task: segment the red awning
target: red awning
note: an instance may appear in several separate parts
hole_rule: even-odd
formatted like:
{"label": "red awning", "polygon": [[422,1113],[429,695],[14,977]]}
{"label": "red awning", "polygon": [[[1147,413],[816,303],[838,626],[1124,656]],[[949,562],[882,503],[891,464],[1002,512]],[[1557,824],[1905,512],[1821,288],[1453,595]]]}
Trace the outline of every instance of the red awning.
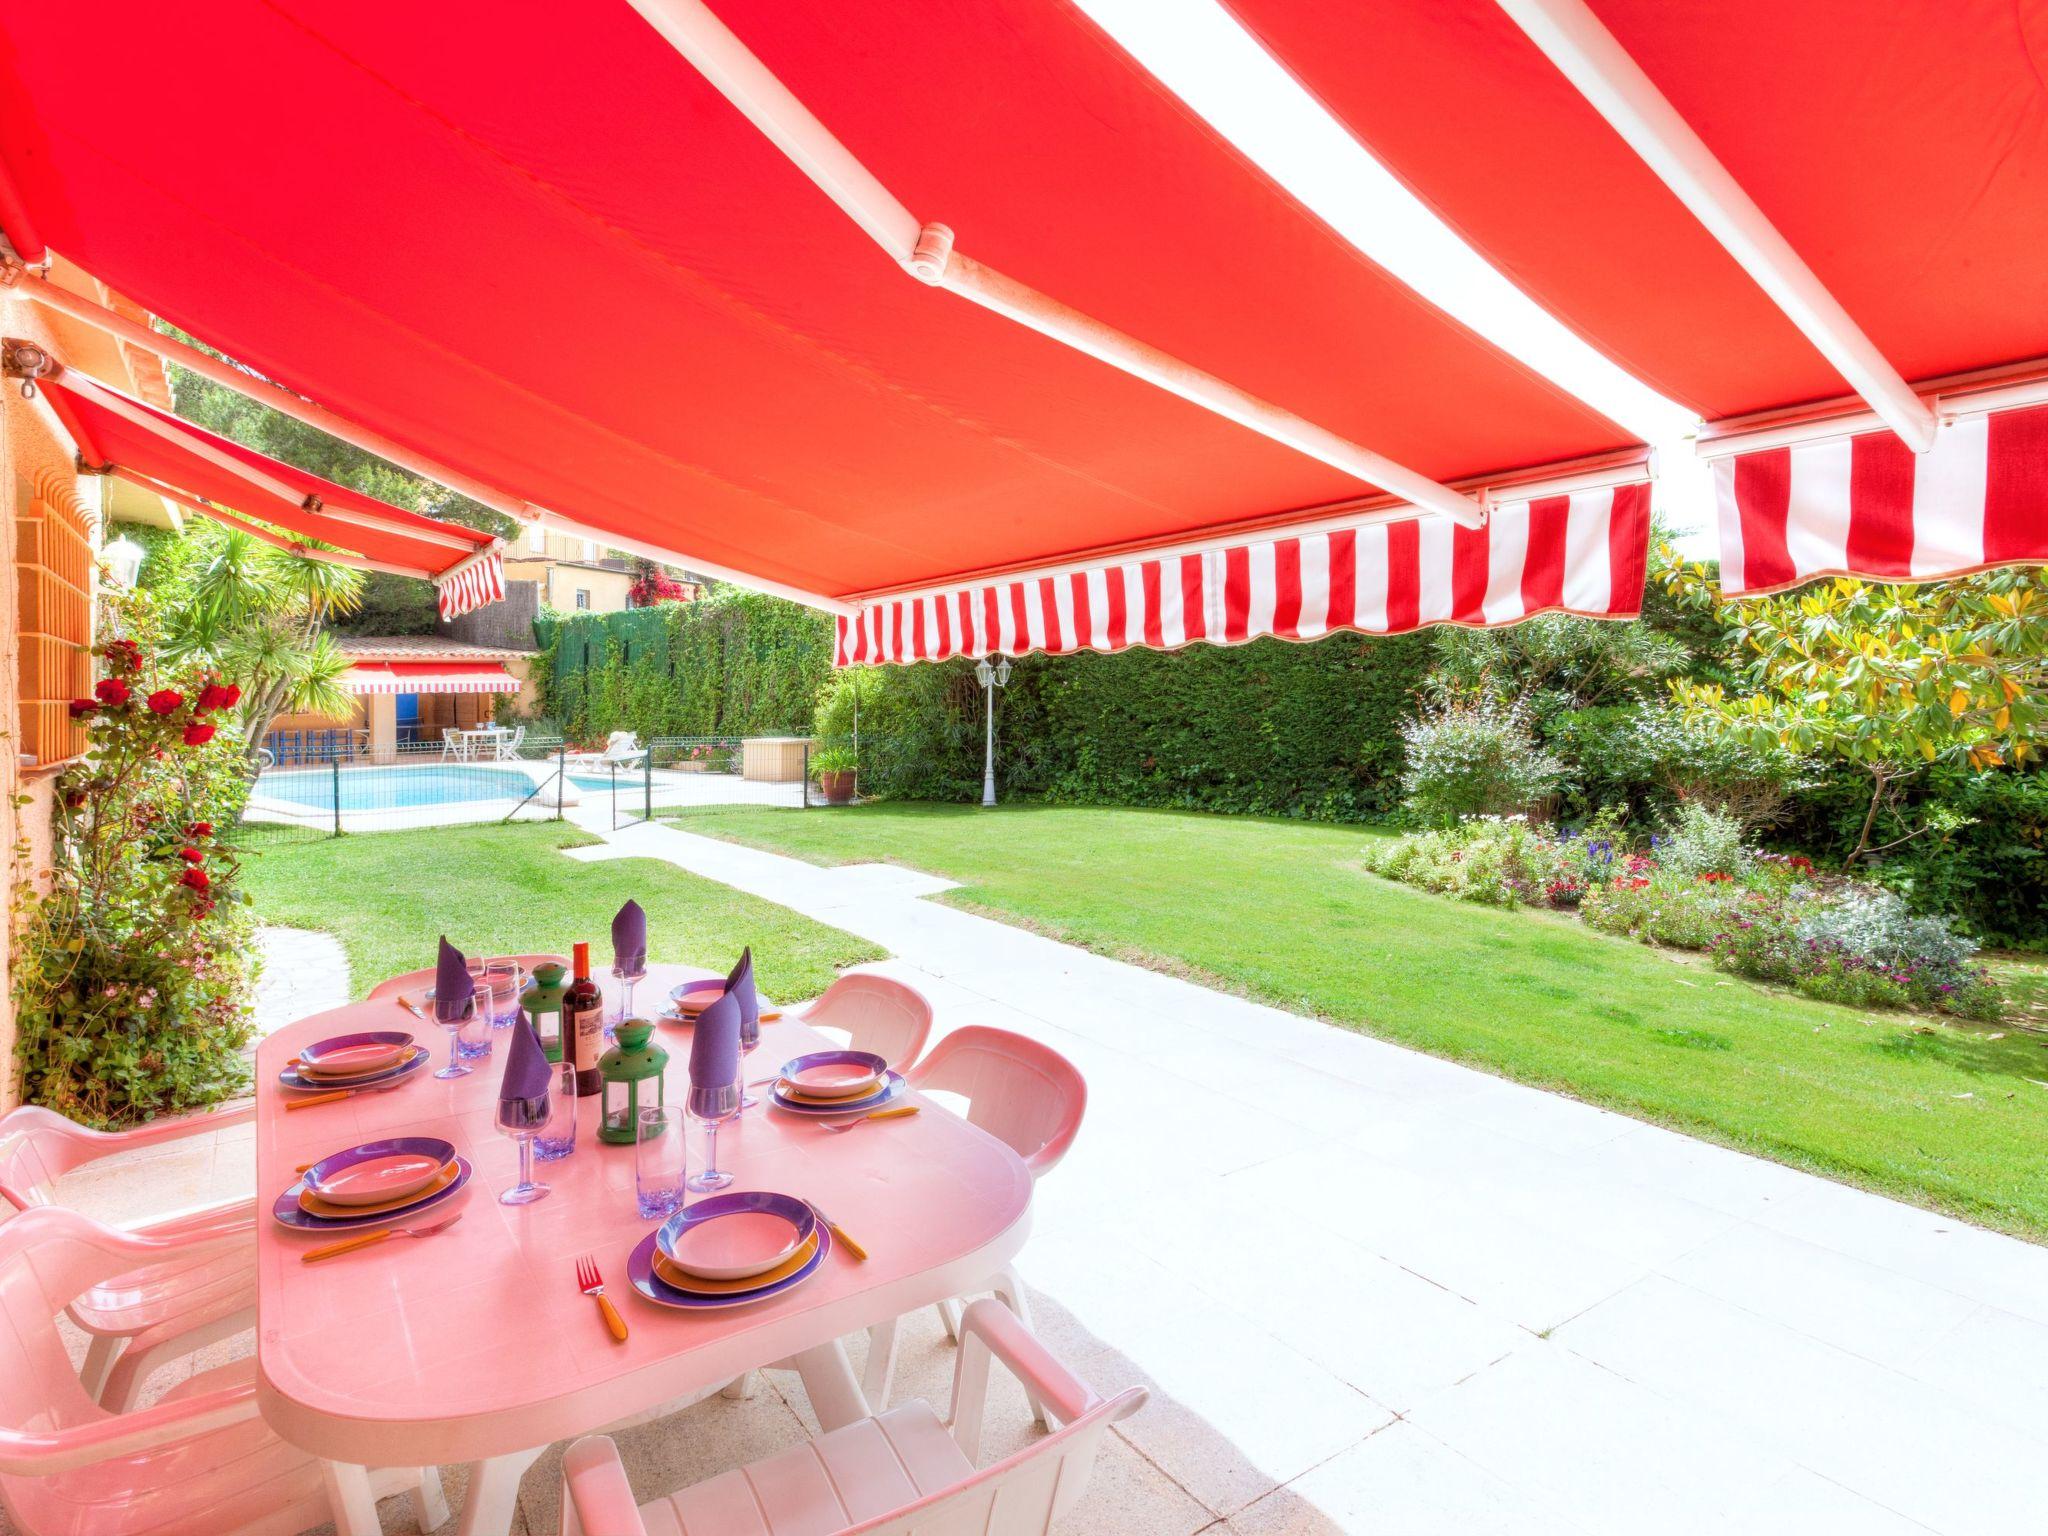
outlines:
{"label": "red awning", "polygon": [[[1226,0],[1233,12],[1357,137],[1497,267],[1621,365],[1712,421],[1802,406],[1821,421],[1799,436],[1833,435],[1824,451],[1759,439],[1753,466],[1723,462],[1723,581],[1732,592],[1779,585],[1822,570],[1926,577],[2004,561],[2048,560],[2048,501],[2013,499],[2012,488],[2048,479],[2041,435],[2024,423],[1944,410],[1943,444],[1916,461],[1889,435],[1849,438],[1875,425],[1847,381],[1508,12],[1577,26],[1576,5],[1545,0],[1443,0],[1439,3],[1298,4],[1298,0]],[[1956,375],[2014,367],[2022,377],[2048,375],[2048,175],[2048,8],[2033,0],[1896,0],[1877,9],[1853,0],[1733,0],[1690,6],[1663,0],[1590,0],[1590,10],[1896,372],[1925,395]]]}
{"label": "red awning", "polygon": [[423,662],[419,663],[368,663],[355,665],[343,677],[343,687],[355,695],[422,693],[459,694],[515,694],[521,685],[499,663]]}
{"label": "red awning", "polygon": [[104,468],[175,499],[184,506],[319,559],[336,559],[331,552],[281,539],[244,520],[250,518],[344,550],[343,562],[435,581],[443,617],[451,617],[503,596],[503,576],[498,541],[489,533],[425,517],[353,491],[213,434],[69,370],[57,378],[38,382],[91,466]]}
{"label": "red awning", "polygon": [[[1377,495],[1375,485],[905,275],[630,8],[471,0],[419,10],[230,0],[178,13],[134,0],[109,6],[15,8],[0,21],[0,152],[38,235],[118,290],[294,390],[455,469],[600,531],[834,599],[1279,524]],[[1038,0],[860,0],[832,7],[720,4],[714,7],[773,72],[905,203],[957,230],[962,251],[1143,344],[1423,475],[1460,483],[1633,446],[1628,435],[1429,308],[1283,196],[1074,9]],[[164,133],[162,81],[202,78],[248,132]]]}

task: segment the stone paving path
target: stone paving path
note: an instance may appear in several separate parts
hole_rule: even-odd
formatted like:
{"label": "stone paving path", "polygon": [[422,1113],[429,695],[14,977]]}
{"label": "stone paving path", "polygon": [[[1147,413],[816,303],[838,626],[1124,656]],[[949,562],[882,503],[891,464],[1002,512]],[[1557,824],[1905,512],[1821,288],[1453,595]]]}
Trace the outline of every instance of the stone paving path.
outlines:
{"label": "stone paving path", "polygon": [[658,857],[880,943],[894,958],[876,967],[926,991],[944,1029],[971,1022],[1013,1028],[1065,1051],[1088,1075],[1090,1113],[1072,1154],[1040,1187],[1021,1270],[1035,1290],[1039,1331],[1099,1389],[1149,1379],[1155,1404],[1122,1431],[1145,1465],[1125,1482],[1137,1501],[1073,1530],[1170,1533],[1451,1532],[2008,1533],[2040,1527],[2034,1430],[2048,1410],[2048,1250],[1333,1027],[1098,956],[926,900],[948,882],[886,865],[819,867],[658,825],[641,825],[571,857]]}

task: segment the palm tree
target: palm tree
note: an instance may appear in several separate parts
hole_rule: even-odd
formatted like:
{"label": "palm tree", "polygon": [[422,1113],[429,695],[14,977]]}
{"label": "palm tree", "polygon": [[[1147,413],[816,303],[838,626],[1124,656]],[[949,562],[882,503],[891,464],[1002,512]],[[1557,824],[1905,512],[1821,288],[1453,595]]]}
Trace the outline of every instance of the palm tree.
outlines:
{"label": "palm tree", "polygon": [[241,717],[252,767],[271,721],[280,713],[349,714],[354,701],[341,682],[350,665],[324,630],[327,620],[355,611],[365,582],[360,571],[270,545],[250,533],[209,523],[179,541],[174,567],[155,583],[165,628],[166,648],[175,655],[200,655],[242,686]]}

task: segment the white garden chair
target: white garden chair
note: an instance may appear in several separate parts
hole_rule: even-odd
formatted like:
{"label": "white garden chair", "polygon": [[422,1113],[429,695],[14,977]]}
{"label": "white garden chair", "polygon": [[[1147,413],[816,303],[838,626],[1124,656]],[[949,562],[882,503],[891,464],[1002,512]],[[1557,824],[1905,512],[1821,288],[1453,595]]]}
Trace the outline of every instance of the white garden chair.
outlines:
{"label": "white garden chair", "polygon": [[606,747],[600,752],[572,752],[567,754],[568,766],[586,769],[604,769],[634,765],[646,756],[646,749],[640,746],[634,733],[628,730],[610,732]]}
{"label": "white garden chair", "polygon": [[[961,1320],[962,1348],[955,1370],[950,1416],[945,1420],[920,1399],[637,1507],[613,1441],[601,1436],[579,1439],[564,1456],[561,1536],[638,1536],[713,1533],[717,1536],[952,1536],[1042,1536],[1083,1494],[1105,1430],[1144,1406],[1146,1389],[1133,1387],[1108,1400],[1099,1398],[1051,1355],[1015,1317],[990,1300],[971,1304]],[[1051,1404],[1063,1427],[986,1468],[977,1467],[991,1361],[1001,1360],[1035,1401]]]}
{"label": "white garden chair", "polygon": [[846,1032],[849,1048],[880,1056],[894,1069],[906,1073],[922,1052],[933,1024],[933,1011],[927,999],[914,988],[886,976],[857,972],[840,976],[801,1016],[812,1027]]}
{"label": "white garden chair", "polygon": [[[965,1026],[947,1035],[905,1075],[915,1089],[952,1093],[967,1100],[967,1120],[1013,1148],[1035,1180],[1058,1165],[1078,1132],[1086,1110],[1086,1083],[1079,1071],[1060,1053],[1025,1036],[986,1026]],[[862,1388],[869,1404],[878,1410],[887,1405],[895,1365],[897,1324],[894,1320],[870,1328],[870,1350]],[[1006,1267],[964,1293],[991,1291],[1029,1329],[1030,1315],[1027,1293],[1014,1267]],[[941,1302],[937,1310],[950,1336],[959,1337],[952,1302]],[[1045,1426],[1056,1406],[1034,1395],[1031,1403],[1039,1423]]]}
{"label": "white garden chair", "polygon": [[526,726],[522,724],[513,728],[508,735],[501,735],[494,739],[496,760],[501,761],[516,761],[526,733]]}
{"label": "white garden chair", "polygon": [[[159,1241],[222,1240],[85,1289],[65,1305],[69,1317],[90,1340],[80,1376],[86,1395],[116,1412],[127,1408],[150,1373],[163,1363],[254,1325],[256,1205],[246,1198],[176,1212],[126,1229],[124,1235]],[[0,1119],[0,1215],[56,1205],[56,1183],[66,1172],[118,1153],[133,1151],[252,1120],[253,1102],[234,1109],[160,1119],[127,1131],[98,1133],[39,1106],[20,1106]]]}
{"label": "white garden chair", "polygon": [[441,761],[467,761],[469,756],[469,741],[456,727],[442,727],[442,744]]}
{"label": "white garden chair", "polygon": [[[147,1410],[113,1413],[91,1398],[73,1371],[56,1316],[76,1298],[127,1274],[193,1261],[209,1250],[231,1251],[242,1237],[149,1238],[115,1232],[74,1211],[39,1207],[0,1225],[0,1505],[22,1536],[287,1536],[335,1518],[321,1462],[274,1436],[260,1416],[252,1359],[197,1373]],[[448,1517],[436,1470],[430,1469],[378,1474],[376,1492],[416,1487],[422,1528],[430,1528]]]}

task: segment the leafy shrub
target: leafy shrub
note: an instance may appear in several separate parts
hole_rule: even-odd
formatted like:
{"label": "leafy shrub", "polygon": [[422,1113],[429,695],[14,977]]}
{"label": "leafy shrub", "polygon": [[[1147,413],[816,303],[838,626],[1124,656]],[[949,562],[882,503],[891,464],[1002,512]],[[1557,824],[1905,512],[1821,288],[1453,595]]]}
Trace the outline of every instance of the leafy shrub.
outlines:
{"label": "leafy shrub", "polygon": [[1428,710],[1401,728],[1408,759],[1401,781],[1409,810],[1425,820],[1446,821],[1479,815],[1501,816],[1525,812],[1556,793],[1562,782],[1562,764],[1535,744],[1525,709],[1484,697],[1451,701]]}
{"label": "leafy shrub", "polygon": [[1695,880],[1708,874],[1736,878],[1748,872],[1753,858],[1742,842],[1742,825],[1737,819],[1694,802],[1680,806],[1668,837],[1663,839],[1658,849],[1659,867],[1682,879]]}
{"label": "leafy shrub", "polygon": [[1830,943],[1873,963],[1893,967],[1919,966],[1946,973],[1964,971],[1978,950],[1974,941],[1958,933],[1946,918],[1912,915],[1895,893],[1869,888],[1814,910],[1796,925],[1799,938]]}
{"label": "leafy shrub", "polygon": [[1705,949],[1745,911],[1759,902],[1756,894],[1727,880],[1708,880],[1674,872],[1649,872],[1621,875],[1588,891],[1580,910],[1589,927],[1642,942],[1687,949]]}
{"label": "leafy shrub", "polygon": [[1511,908],[1536,899],[1552,870],[1544,843],[1521,821],[1479,818],[1445,829],[1406,835],[1366,852],[1365,867],[1375,874],[1457,899]]}
{"label": "leafy shrub", "polygon": [[1821,936],[1801,937],[1801,923],[1739,922],[1715,940],[1712,949],[1715,964],[1736,974],[1783,985],[1820,1000],[1861,1007],[1910,1007],[1987,1020],[1998,1018],[2004,999],[1986,971],[1979,967],[1932,965],[1911,961],[1887,963],[1856,952],[1836,938]]}
{"label": "leafy shrub", "polygon": [[45,894],[25,896],[14,972],[18,1031],[14,1050],[23,1097],[90,1126],[108,1127],[217,1101],[240,1089],[246,1076],[240,1055],[251,1029],[253,928],[229,831],[246,794],[240,736],[231,722],[239,690],[214,678],[159,666],[146,595],[119,601],[131,635],[99,646],[108,675],[72,710],[89,721],[88,754],[57,779],[51,885]]}

